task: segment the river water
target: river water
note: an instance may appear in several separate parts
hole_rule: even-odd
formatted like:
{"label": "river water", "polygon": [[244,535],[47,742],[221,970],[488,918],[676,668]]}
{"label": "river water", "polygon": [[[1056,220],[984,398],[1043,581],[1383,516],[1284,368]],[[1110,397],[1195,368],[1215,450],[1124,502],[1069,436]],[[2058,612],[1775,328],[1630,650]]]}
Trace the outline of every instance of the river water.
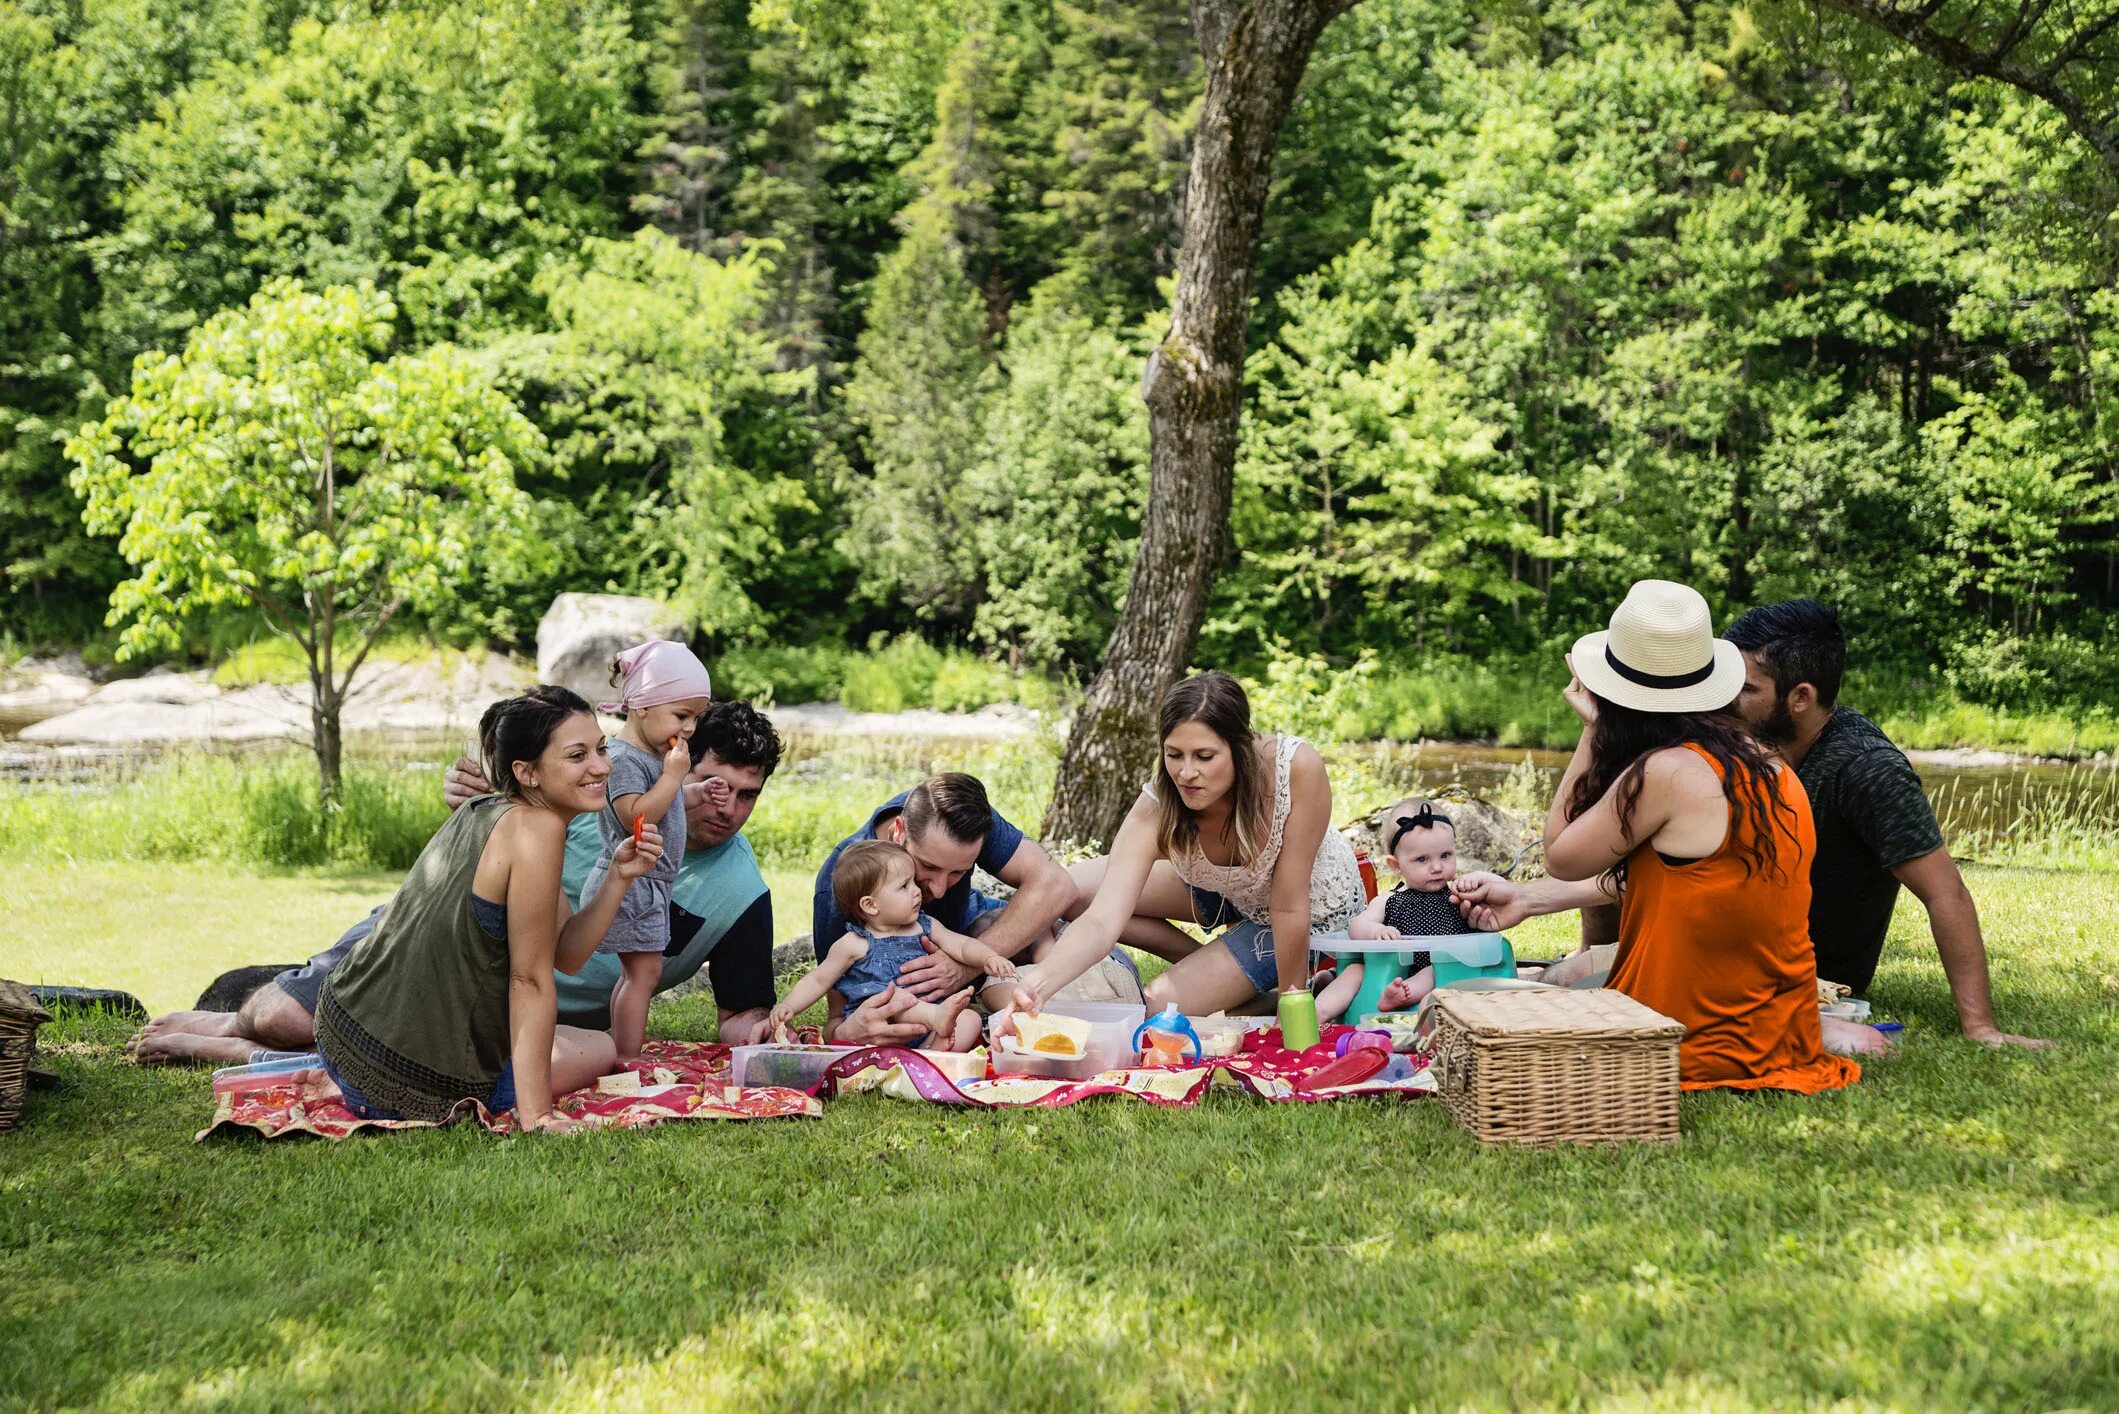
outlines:
{"label": "river water", "polygon": [[[1954,841],[2063,824],[2119,834],[2119,771],[2109,764],[1997,761],[1986,755],[1969,762],[1943,754],[1918,753],[1913,760],[1947,837]],[[1333,747],[1333,755],[1350,754],[1409,794],[1431,792],[1457,784],[1479,797],[1548,801],[1569,756],[1564,752],[1499,748],[1476,743],[1368,744]],[[1523,777],[1535,773],[1535,790]]]}
{"label": "river water", "polygon": [[[1922,753],[1914,760],[1949,839],[2001,838],[2012,831],[2048,831],[2056,824],[2119,837],[2119,770],[2106,763],[2059,763]],[[1450,742],[1338,744],[1327,749],[1328,759],[1349,761],[1368,781],[1405,794],[1437,793],[1455,786],[1479,797],[1542,809],[1568,759],[1562,752]],[[834,777],[850,766],[862,777],[885,775],[911,780],[934,769],[981,769],[964,756],[1007,755],[1006,744],[908,735],[831,736],[803,732],[789,735],[785,767],[792,774]],[[148,765],[152,752],[30,747],[9,741],[0,745],[0,784],[87,787],[119,781]],[[457,738],[364,736],[349,743],[349,759],[386,759],[440,765],[466,746]],[[212,749],[233,754],[291,749],[278,743]]]}

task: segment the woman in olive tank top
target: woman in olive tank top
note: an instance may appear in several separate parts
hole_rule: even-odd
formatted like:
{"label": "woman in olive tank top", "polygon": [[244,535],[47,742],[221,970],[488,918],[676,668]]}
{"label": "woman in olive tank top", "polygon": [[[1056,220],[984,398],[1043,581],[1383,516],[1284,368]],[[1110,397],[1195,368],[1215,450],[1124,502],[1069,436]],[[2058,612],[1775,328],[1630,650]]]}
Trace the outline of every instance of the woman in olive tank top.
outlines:
{"label": "woman in olive tank top", "polygon": [[603,885],[578,914],[569,914],[559,889],[568,823],[575,815],[601,809],[610,765],[604,738],[587,703],[565,688],[542,686],[488,708],[480,728],[486,776],[499,790],[458,809],[427,846],[374,929],[329,976],[316,1012],[318,1052],[348,1107],[364,1118],[444,1121],[467,1099],[514,1112],[520,1130],[566,1130],[574,1123],[553,1112],[552,1100],[616,1068],[611,1036],[558,1024],[554,968],[572,974],[596,951],[631,880],[650,871],[660,856],[660,835],[652,823],[618,849]]}

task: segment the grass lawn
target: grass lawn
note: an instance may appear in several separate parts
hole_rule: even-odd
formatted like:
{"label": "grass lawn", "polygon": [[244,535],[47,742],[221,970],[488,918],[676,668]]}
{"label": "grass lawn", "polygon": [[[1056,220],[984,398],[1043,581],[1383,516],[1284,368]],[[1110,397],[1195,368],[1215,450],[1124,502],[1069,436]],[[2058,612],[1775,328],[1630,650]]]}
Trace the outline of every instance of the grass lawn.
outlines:
{"label": "grass lawn", "polygon": [[[1106,1101],[1055,1113],[959,1114],[870,1097],[835,1104],[820,1121],[672,1127],[648,1133],[502,1141],[466,1130],[327,1143],[189,1142],[209,1111],[203,1073],[135,1071],[121,1061],[122,1026],[79,1022],[44,1031],[65,1088],[34,1096],[24,1127],[0,1142],[0,1406],[681,1406],[1390,1406],[1619,1403],[1646,1406],[2113,1407],[2119,1401],[2119,980],[2119,879],[2107,874],[1977,871],[2006,1025],[2061,1041],[2046,1057],[1990,1053],[1955,1038],[1946,987],[1908,904],[1872,999],[1908,1024],[1905,1051],[1841,1096],[1687,1098],[1677,1150],[1482,1153],[1431,1102],[1274,1107],[1229,1094],[1184,1113]],[[387,888],[377,877],[238,876],[189,865],[10,875],[0,974],[127,985],[155,1004],[182,1002],[223,963],[297,956]],[[711,1003],[698,996],[657,1007],[658,1034],[710,1036]]]}

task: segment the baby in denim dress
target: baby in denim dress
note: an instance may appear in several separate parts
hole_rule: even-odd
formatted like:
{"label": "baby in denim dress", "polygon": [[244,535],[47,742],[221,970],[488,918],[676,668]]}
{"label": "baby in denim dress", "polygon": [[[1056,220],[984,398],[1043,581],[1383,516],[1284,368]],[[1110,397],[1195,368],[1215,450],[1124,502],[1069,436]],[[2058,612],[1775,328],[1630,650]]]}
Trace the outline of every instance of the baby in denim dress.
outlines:
{"label": "baby in denim dress", "polygon": [[[902,845],[873,839],[848,845],[833,869],[832,886],[840,912],[852,922],[818,967],[800,981],[772,1010],[771,1025],[777,1035],[792,1018],[836,990],[849,1013],[890,989],[904,963],[933,947],[966,966],[979,968],[989,978],[1015,978],[1016,966],[980,941],[941,926],[922,912],[923,899],[911,857]],[[968,1009],[972,990],[967,988],[939,1002],[924,1002],[907,1010],[900,1019],[928,1027],[928,1034],[912,1045],[950,1051],[969,1051],[978,1045],[984,1028],[977,1013]]]}

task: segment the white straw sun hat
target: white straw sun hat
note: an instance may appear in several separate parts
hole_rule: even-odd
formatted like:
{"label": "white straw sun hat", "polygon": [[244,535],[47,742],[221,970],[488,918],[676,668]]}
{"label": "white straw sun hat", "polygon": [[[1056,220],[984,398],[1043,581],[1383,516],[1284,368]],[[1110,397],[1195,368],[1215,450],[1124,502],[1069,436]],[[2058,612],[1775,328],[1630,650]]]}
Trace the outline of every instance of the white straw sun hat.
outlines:
{"label": "white straw sun hat", "polygon": [[1636,581],[1610,620],[1609,630],[1587,634],[1575,642],[1571,667],[1582,683],[1602,699],[1641,711],[1671,713],[1713,711],[1730,705],[1742,687],[1746,676],[1742,653],[1735,645],[1714,636],[1709,608],[1703,597],[1689,586],[1662,580]]}

